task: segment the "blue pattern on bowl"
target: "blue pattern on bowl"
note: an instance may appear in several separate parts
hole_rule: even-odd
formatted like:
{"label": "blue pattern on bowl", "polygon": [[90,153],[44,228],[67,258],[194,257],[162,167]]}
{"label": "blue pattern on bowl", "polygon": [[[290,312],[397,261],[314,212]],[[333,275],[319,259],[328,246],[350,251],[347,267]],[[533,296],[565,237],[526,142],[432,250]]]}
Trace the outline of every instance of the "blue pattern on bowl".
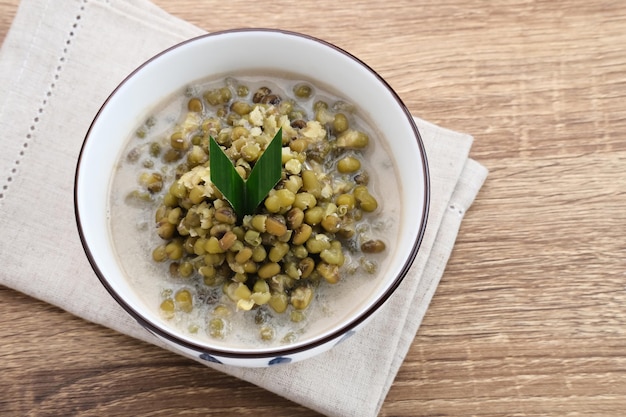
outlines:
{"label": "blue pattern on bowl", "polygon": [[289,363],[293,360],[291,358],[287,357],[280,356],[273,359],[268,362],[268,365],[272,365],[285,364]]}
{"label": "blue pattern on bowl", "polygon": [[355,330],[351,330],[347,332],[337,341],[338,342],[334,345],[336,346],[338,345],[349,338],[357,332]]}
{"label": "blue pattern on bowl", "polygon": [[222,364],[222,362],[213,356],[206,353],[203,353],[199,355],[199,358],[209,362],[220,364]]}

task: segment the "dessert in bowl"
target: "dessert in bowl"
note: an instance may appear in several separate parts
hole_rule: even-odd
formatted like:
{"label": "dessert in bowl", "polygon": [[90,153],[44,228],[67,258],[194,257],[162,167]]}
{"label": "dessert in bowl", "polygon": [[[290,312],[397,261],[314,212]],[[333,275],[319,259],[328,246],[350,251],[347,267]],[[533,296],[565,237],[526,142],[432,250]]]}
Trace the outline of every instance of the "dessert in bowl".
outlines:
{"label": "dessert in bowl", "polygon": [[295,362],[326,351],[353,334],[395,293],[416,255],[426,226],[430,187],[425,149],[413,118],[392,88],[366,64],[342,49],[307,35],[270,29],[242,29],[209,34],[183,42],[153,57],[128,76],[105,101],[87,132],[76,169],[75,209],[82,245],[97,276],[116,301],[144,327],[177,350],[208,361],[230,365],[258,367]]}

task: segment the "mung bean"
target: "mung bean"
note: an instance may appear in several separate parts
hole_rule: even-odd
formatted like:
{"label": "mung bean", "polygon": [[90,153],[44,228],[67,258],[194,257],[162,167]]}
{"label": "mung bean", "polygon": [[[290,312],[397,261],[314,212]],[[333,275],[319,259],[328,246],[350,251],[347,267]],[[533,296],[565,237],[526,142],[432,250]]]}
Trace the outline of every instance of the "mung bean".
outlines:
{"label": "mung bean", "polygon": [[[147,203],[161,197],[162,201],[155,214],[157,234],[165,241],[151,252],[154,262],[166,262],[173,276],[190,279],[195,273],[206,286],[219,286],[240,310],[251,310],[255,306],[269,305],[263,311],[280,313],[290,310],[292,321],[297,322],[305,318],[303,312],[313,300],[313,286],[322,281],[337,283],[344,269],[354,269],[357,261],[343,267],[358,251],[362,254],[379,253],[386,249],[384,242],[373,238],[360,242],[365,234],[355,229],[365,214],[377,210],[378,202],[369,189],[369,177],[363,151],[371,140],[360,125],[353,106],[347,102],[320,100],[311,84],[304,82],[295,83],[291,92],[273,91],[267,86],[245,85],[230,76],[224,85],[213,85],[197,97],[190,88],[181,123],[169,131],[164,138],[152,138],[149,125],[141,126],[147,144],[128,152],[129,161],[151,167],[139,177],[140,192]],[[221,192],[211,183],[208,151],[209,137],[214,137],[232,161],[238,174],[246,181],[278,126],[283,126],[282,178],[251,215],[239,218]],[[168,317],[193,309],[194,294],[186,287],[163,296],[161,313]],[[207,322],[207,332],[213,337],[225,337],[230,325],[223,317],[214,314]],[[275,329],[264,320],[260,338],[268,340],[276,338]],[[365,271],[376,271],[376,262],[363,256],[358,262]],[[167,168],[159,169],[157,158],[161,158]],[[198,301],[207,296],[198,290]],[[347,259],[343,250],[351,252]]]}

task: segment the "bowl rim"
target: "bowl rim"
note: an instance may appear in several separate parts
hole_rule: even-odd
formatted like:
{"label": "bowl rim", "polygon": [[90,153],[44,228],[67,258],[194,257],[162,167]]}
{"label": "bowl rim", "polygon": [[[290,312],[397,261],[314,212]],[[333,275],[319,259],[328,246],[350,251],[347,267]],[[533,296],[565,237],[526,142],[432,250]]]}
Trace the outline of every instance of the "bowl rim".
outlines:
{"label": "bowl rim", "polygon": [[[107,97],[96,113],[84,137],[77,160],[74,178],[74,206],[75,218],[82,247],[94,272],[103,286],[112,297],[133,319],[150,332],[172,343],[194,351],[230,358],[255,359],[297,354],[314,349],[340,337],[369,319],[393,294],[406,276],[416,257],[424,237],[430,208],[430,176],[427,156],[421,135],[413,117],[403,101],[395,91],[373,68],[351,53],[329,42],[307,34],[284,29],[260,27],[262,28],[238,28],[216,31],[189,38],[164,49],[146,60],[123,78]],[[254,33],[257,32],[272,33],[303,38],[333,49],[347,57],[371,73],[388,91],[404,113],[412,129],[421,158],[424,195],[418,233],[410,253],[400,271],[386,290],[369,308],[325,336],[293,347],[281,346],[260,349],[259,351],[236,351],[225,348],[209,346],[184,340],[160,328],[130,306],[108,281],[97,264],[89,246],[84,232],[78,203],[79,197],[78,185],[81,165],[86,145],[90,137],[92,129],[113,96],[132,78],[145,67],[158,58],[187,44],[209,37],[215,37],[238,33]]]}

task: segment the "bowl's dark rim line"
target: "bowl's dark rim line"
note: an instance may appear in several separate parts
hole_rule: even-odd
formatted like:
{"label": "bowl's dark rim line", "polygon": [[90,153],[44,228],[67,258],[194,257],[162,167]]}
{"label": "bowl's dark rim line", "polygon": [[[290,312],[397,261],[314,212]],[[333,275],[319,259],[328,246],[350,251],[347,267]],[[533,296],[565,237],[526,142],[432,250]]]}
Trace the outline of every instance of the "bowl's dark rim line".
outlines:
{"label": "bowl's dark rim line", "polygon": [[[383,305],[401,283],[408,272],[420,248],[425,232],[430,206],[430,178],[427,158],[422,138],[411,114],[401,99],[394,90],[379,74],[363,61],[345,50],[319,38],[296,32],[281,29],[259,28],[241,28],[212,32],[185,40],[162,51],[146,61],[125,77],[106,99],[98,111],[87,132],[79,153],[74,182],[74,211],[81,243],[92,268],[105,288],[116,301],[122,307],[143,327],[157,335],[183,347],[197,352],[211,354],[223,357],[248,359],[293,355],[325,344],[357,326],[367,319]],[[369,71],[386,87],[402,108],[412,127],[421,155],[423,169],[424,187],[424,204],[419,232],[410,254],[401,271],[386,292],[365,312],[337,330],[322,338],[293,348],[279,348],[267,349],[257,352],[241,352],[207,347],[185,341],[163,330],[146,319],[127,304],[123,299],[109,284],[96,263],[86,242],[78,208],[78,194],[77,189],[80,168],[84,150],[91,131],[106,105],[121,87],[134,75],[151,62],[172,50],[201,38],[223,35],[238,32],[271,32],[300,37],[314,41],[329,47],[343,54],[361,65]]]}

